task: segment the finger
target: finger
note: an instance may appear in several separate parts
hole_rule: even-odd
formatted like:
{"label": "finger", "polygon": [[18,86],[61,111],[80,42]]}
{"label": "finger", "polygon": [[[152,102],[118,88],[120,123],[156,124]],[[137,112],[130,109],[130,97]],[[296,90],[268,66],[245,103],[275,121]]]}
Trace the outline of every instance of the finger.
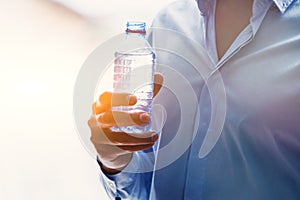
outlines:
{"label": "finger", "polygon": [[151,144],[157,141],[158,137],[158,134],[154,132],[140,133],[133,133],[117,132],[113,132],[109,129],[103,129],[103,131],[99,132],[92,132],[91,139],[92,143],[97,145],[100,144],[121,145],[119,146],[124,145],[124,146],[129,145],[142,145]]}
{"label": "finger", "polygon": [[116,145],[122,146],[135,145],[145,145],[152,144],[156,142],[158,138],[158,134],[154,132],[142,133],[138,133],[134,134],[132,133],[130,134],[122,132],[115,133],[117,132],[113,132],[109,133],[105,133],[106,136],[110,143]]}
{"label": "finger", "polygon": [[163,84],[163,75],[159,73],[155,73],[154,76],[154,85],[153,96],[155,97],[160,90]]}
{"label": "finger", "polygon": [[114,111],[115,112],[109,111],[108,111],[99,116],[98,121],[100,123],[104,126],[136,126],[149,123],[150,119],[150,117],[148,113],[144,112],[140,112],[130,113]]}
{"label": "finger", "polygon": [[[125,146],[128,145],[142,145],[151,144],[156,142],[158,138],[158,134],[155,132],[135,133],[115,132],[111,132],[113,131],[109,128],[102,128],[98,121],[96,125],[90,125],[91,133],[90,141],[91,139],[91,141],[95,146],[105,144]],[[91,120],[90,119],[89,124],[91,124]]]}
{"label": "finger", "polygon": [[133,152],[145,150],[151,148],[154,144],[153,142],[152,144],[142,145],[137,145],[121,146],[117,146],[120,148],[124,150],[124,151]]}
{"label": "finger", "polygon": [[134,152],[144,150],[151,148],[154,144],[155,143],[149,143],[151,144],[139,145],[131,145],[123,146],[125,145],[120,146],[108,145],[100,145],[96,146],[96,149],[98,154],[102,160],[110,161],[114,161],[118,156],[125,155]]}
{"label": "finger", "polygon": [[110,106],[108,107],[117,106],[128,106],[133,105],[137,102],[137,98],[133,95],[128,93],[120,93],[104,92],[104,93],[100,95],[99,100],[100,104]]}
{"label": "finger", "polygon": [[91,115],[87,123],[88,123],[89,127],[91,128],[99,125],[98,124],[98,123],[95,115]]}
{"label": "finger", "polygon": [[95,114],[99,114],[108,110],[112,107],[115,106],[128,106],[136,104],[137,100],[136,96],[132,95],[128,93],[119,93],[105,92],[101,94],[99,98],[99,102],[95,102],[93,105],[93,111]]}
{"label": "finger", "polygon": [[97,101],[98,102],[94,102],[92,106],[93,115],[94,114],[99,114],[104,112],[110,109],[111,108],[107,105],[102,105]]}

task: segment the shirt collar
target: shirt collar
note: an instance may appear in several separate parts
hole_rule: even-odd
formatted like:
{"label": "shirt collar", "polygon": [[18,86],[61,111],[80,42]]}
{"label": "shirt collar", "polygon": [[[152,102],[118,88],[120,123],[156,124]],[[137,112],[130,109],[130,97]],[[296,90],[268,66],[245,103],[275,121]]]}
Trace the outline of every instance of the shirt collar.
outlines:
{"label": "shirt collar", "polygon": [[[280,13],[284,13],[288,8],[295,0],[272,0],[280,11],[282,12]],[[198,3],[199,8],[201,13],[206,13],[206,12],[209,8],[211,1],[212,0],[196,0]]]}
{"label": "shirt collar", "polygon": [[287,9],[293,2],[295,0],[273,0],[273,1],[281,12],[282,13],[284,13]]}

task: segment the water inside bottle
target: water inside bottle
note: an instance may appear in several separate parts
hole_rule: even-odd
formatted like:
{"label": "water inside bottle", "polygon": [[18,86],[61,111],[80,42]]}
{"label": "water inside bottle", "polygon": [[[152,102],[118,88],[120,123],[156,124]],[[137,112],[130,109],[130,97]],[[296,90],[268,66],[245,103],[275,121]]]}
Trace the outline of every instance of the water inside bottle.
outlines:
{"label": "water inside bottle", "polygon": [[[133,106],[121,106],[113,107],[112,110],[115,111],[138,112],[143,111],[147,112],[151,117],[151,111],[153,92],[153,78],[155,59],[155,55],[152,51],[146,50],[143,52],[141,51],[133,53],[116,53],[116,58],[114,62],[114,81],[113,85],[115,93],[128,93],[136,95],[138,102]],[[113,127],[112,130],[117,132],[119,131],[131,133],[137,133],[149,131],[151,128],[151,122],[147,124],[142,126],[119,126]]]}

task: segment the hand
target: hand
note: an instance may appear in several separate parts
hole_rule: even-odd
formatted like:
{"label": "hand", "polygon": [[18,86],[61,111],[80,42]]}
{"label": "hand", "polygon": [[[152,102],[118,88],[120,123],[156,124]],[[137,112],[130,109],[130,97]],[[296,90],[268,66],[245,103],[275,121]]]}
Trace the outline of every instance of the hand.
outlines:
{"label": "hand", "polygon": [[[117,125],[128,126],[132,126],[146,124],[150,121],[150,116],[145,112],[136,112],[132,113],[120,112],[115,112],[111,111],[111,107],[116,106],[131,106],[137,103],[137,99],[134,95],[122,93],[115,93],[105,92],[99,96],[99,102],[93,104],[93,114],[89,120],[88,124],[91,130],[91,141],[95,147],[102,165],[102,167],[108,174],[114,174],[124,169],[131,160],[133,152],[144,150],[149,148],[154,145],[154,144],[158,138],[158,134],[154,132],[137,133],[113,132],[110,128]],[[154,74],[154,88],[153,93],[155,97],[159,91],[163,82],[163,76],[160,74]],[[95,114],[99,115],[98,119]]]}

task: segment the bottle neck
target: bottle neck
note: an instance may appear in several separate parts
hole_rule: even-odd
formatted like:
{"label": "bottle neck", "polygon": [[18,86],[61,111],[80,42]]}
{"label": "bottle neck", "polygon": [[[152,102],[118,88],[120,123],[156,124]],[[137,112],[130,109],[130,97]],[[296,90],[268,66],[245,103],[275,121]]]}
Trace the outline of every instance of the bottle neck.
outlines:
{"label": "bottle neck", "polygon": [[142,34],[146,34],[146,30],[144,29],[126,29],[126,33],[131,33]]}
{"label": "bottle neck", "polygon": [[127,32],[126,30],[126,37],[129,38],[127,37],[132,38],[137,38],[135,37],[145,39],[146,37],[146,32],[142,33],[138,32]]}
{"label": "bottle neck", "polygon": [[144,22],[133,21],[129,21],[128,23],[127,21],[126,27],[126,31],[125,31],[127,35],[127,36],[132,37],[130,36],[134,37],[138,37],[145,38],[146,32],[146,23]]}

